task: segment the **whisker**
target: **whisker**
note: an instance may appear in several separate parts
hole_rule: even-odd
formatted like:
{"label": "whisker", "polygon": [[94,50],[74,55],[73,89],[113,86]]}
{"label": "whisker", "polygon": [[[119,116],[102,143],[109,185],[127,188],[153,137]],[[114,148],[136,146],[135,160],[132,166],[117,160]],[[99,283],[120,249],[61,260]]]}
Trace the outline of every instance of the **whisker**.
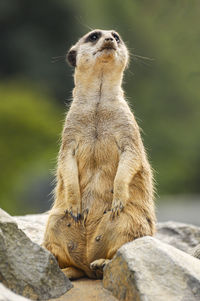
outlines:
{"label": "whisker", "polygon": [[154,61],[155,59],[154,58],[150,58],[142,56],[135,54],[132,55],[135,57],[143,60]]}
{"label": "whisker", "polygon": [[147,57],[146,57],[132,53],[130,55],[132,59],[136,62],[141,63],[144,65],[149,66],[151,62],[155,60],[155,59]]}
{"label": "whisker", "polygon": [[90,26],[86,24],[81,21],[81,17],[77,17],[77,15],[75,18],[78,23],[82,26],[83,26],[91,31],[94,30],[94,29],[90,27]]}
{"label": "whisker", "polygon": [[54,63],[58,62],[63,61],[65,60],[66,56],[56,56],[58,57],[53,57],[51,58],[51,62]]}

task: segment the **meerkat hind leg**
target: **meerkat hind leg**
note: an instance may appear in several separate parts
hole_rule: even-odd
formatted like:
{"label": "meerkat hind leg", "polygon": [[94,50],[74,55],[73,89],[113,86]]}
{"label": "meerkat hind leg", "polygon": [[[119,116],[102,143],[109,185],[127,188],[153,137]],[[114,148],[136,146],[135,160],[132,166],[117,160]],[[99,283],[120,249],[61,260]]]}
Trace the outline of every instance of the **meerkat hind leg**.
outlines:
{"label": "meerkat hind leg", "polygon": [[68,268],[63,268],[62,271],[68,278],[72,280],[84,277],[85,275],[85,273],[81,270],[77,268],[73,267],[66,267]]}

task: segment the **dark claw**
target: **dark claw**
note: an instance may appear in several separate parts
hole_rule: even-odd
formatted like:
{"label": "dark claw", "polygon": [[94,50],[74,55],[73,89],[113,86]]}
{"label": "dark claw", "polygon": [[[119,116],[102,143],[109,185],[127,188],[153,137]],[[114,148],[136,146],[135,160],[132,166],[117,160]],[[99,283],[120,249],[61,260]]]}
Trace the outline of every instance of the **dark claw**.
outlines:
{"label": "dark claw", "polygon": [[75,217],[72,212],[71,210],[70,212],[69,212],[71,217],[74,219],[75,219]]}
{"label": "dark claw", "polygon": [[83,218],[88,215],[89,209],[87,207],[83,212],[82,216]]}
{"label": "dark claw", "polygon": [[94,265],[90,265],[90,267],[92,270],[96,270],[98,268]]}
{"label": "dark claw", "polygon": [[111,213],[111,218],[113,219],[117,216],[119,216],[120,212],[123,211],[124,206],[122,206],[124,205],[120,202],[119,206],[114,206],[116,207],[112,208]]}
{"label": "dark claw", "polygon": [[82,214],[78,213],[77,218],[79,220],[83,219],[82,218]]}
{"label": "dark claw", "polygon": [[84,209],[82,214],[81,217],[83,220],[84,225],[85,225],[87,218],[89,210],[87,207],[86,209]]}
{"label": "dark claw", "polygon": [[124,207],[122,203],[120,203],[120,207],[119,205],[120,211],[122,211]]}
{"label": "dark claw", "polygon": [[72,211],[69,212],[69,213],[72,218],[75,222],[77,222],[81,219],[81,215],[79,212],[77,215],[73,215]]}

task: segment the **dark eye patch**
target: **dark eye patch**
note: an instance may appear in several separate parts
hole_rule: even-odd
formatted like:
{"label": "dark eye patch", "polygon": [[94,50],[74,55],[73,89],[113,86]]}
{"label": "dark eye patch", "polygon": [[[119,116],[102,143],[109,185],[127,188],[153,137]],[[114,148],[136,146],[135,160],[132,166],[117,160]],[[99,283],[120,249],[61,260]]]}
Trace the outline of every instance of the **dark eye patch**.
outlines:
{"label": "dark eye patch", "polygon": [[120,38],[119,35],[114,32],[113,31],[112,35],[115,39],[118,44],[120,42]]}
{"label": "dark eye patch", "polygon": [[92,33],[88,36],[86,37],[85,42],[87,43],[88,42],[92,42],[93,43],[97,41],[101,36],[101,32],[94,32]]}

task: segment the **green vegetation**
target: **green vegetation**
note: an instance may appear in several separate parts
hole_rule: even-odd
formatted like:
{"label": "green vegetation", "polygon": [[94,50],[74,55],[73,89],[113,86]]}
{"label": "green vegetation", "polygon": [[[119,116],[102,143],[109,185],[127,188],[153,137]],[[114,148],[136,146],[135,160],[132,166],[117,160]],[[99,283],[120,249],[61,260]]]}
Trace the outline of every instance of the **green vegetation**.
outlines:
{"label": "green vegetation", "polygon": [[0,144],[1,171],[0,175],[1,189],[0,194],[1,202],[1,206],[11,213],[22,213],[36,209],[37,200],[33,200],[33,203],[31,204],[23,200],[23,196],[31,187],[33,178],[37,176],[39,180],[42,175],[47,177],[50,172],[50,168],[54,169],[58,146],[59,136],[61,129],[63,115],[51,98],[47,98],[43,94],[32,87],[17,82],[11,83],[0,84],[0,133],[1,137]]}
{"label": "green vegetation", "polygon": [[[66,109],[64,103],[70,99],[72,87],[72,70],[63,62],[51,65],[51,56],[64,56],[68,48],[83,34],[89,31],[88,27],[108,29],[112,28],[119,31],[131,52],[130,68],[126,71],[124,86],[128,100],[132,107],[143,131],[144,143],[155,171],[158,195],[166,194],[199,193],[200,140],[199,136],[200,88],[200,23],[199,19],[200,7],[199,1],[169,1],[128,0],[74,1],[51,0],[38,3],[25,1],[3,0],[0,3],[0,32],[1,36],[0,61],[0,125],[1,179],[0,205],[11,213],[23,213],[41,209],[42,199],[48,200],[50,188],[42,192],[42,187],[49,187],[51,169],[55,167],[59,138]],[[36,187],[40,187],[40,193],[35,193]],[[142,59],[136,55],[151,58]],[[48,209],[49,203],[43,206]]]}
{"label": "green vegetation", "polygon": [[[103,0],[97,3],[87,0],[88,5],[84,5],[85,13],[85,19],[91,20],[89,24],[96,27],[113,28],[119,31],[127,42],[132,55],[130,67],[131,72],[127,71],[125,79],[125,88],[128,100],[132,105],[139,123],[144,132],[144,141],[154,168],[159,194],[188,193],[199,193],[199,178],[198,163],[200,159],[200,142],[197,137],[199,132],[200,92],[198,87],[200,83],[200,55],[199,51],[200,43],[200,24],[199,19],[200,5],[198,1],[189,2],[185,1],[168,1],[162,2],[158,1],[126,1],[122,2],[118,0],[114,2]],[[134,54],[149,58],[153,60],[138,59]],[[99,10],[99,14],[94,13]]]}

